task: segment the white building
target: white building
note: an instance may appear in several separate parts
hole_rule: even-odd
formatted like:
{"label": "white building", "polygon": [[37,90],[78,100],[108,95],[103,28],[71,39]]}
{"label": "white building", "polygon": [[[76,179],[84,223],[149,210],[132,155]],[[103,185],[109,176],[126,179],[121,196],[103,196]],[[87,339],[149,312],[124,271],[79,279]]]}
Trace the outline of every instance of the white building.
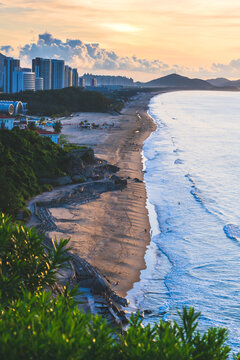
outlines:
{"label": "white building", "polygon": [[16,84],[16,88],[13,89],[13,92],[26,91],[28,90],[35,91],[35,73],[33,72],[27,72],[19,71],[15,71],[14,74],[15,77],[16,75],[16,81],[13,83]]}
{"label": "white building", "polygon": [[12,130],[14,126],[14,122],[15,118],[10,116],[4,115],[0,115],[0,129],[5,129]]}

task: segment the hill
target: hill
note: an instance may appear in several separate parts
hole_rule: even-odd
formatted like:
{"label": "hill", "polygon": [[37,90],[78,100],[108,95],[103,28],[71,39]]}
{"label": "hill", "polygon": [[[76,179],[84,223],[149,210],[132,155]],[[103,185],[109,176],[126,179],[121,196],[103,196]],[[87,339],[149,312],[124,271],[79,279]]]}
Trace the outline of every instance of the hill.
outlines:
{"label": "hill", "polygon": [[31,197],[39,193],[47,187],[41,185],[39,179],[42,177],[56,177],[65,175],[67,171],[67,153],[60,147],[55,144],[49,139],[41,137],[35,132],[26,130],[22,131],[16,129],[11,131],[5,130],[0,130],[0,165],[1,169],[0,176],[0,211],[13,215],[17,214],[19,210],[25,206],[25,201]]}
{"label": "hill", "polygon": [[215,79],[207,79],[206,81],[212,85],[217,87],[221,87],[224,86],[229,85],[230,80],[229,80],[225,78],[217,78]]}
{"label": "hill", "polygon": [[146,83],[142,83],[142,86],[153,87],[172,87],[176,88],[193,89],[200,89],[208,90],[213,89],[213,86],[206,81],[197,78],[193,79],[179,75],[174,73],[157,79],[155,79]]}
{"label": "hill", "polygon": [[89,91],[76,87],[70,87],[58,90],[31,91],[26,91],[13,94],[0,94],[0,100],[16,100],[28,103],[28,113],[33,115],[40,114],[46,116],[58,115],[61,116],[68,115],[73,112],[107,112],[112,102],[102,94],[94,91]]}
{"label": "hill", "polygon": [[225,78],[217,78],[215,79],[208,79],[207,82],[217,87],[229,87],[236,88],[236,89],[240,88],[240,80],[229,80]]}

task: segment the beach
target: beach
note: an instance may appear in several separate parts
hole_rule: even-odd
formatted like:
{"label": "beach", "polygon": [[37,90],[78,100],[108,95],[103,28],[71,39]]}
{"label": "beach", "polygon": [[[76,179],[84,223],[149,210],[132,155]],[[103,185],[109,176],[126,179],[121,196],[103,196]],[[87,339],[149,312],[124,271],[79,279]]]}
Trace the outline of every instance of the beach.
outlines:
{"label": "beach", "polygon": [[[144,256],[146,248],[150,241],[150,230],[148,214],[146,207],[146,194],[145,185],[143,181],[142,158],[141,150],[143,141],[154,131],[155,125],[147,112],[149,100],[154,94],[141,94],[124,107],[121,114],[87,113],[76,114],[72,117],[63,120],[63,134],[67,136],[68,141],[78,144],[90,145],[94,150],[96,156],[120,168],[118,175],[128,180],[127,187],[122,190],[106,192],[95,200],[80,204],[76,203],[69,207],[56,207],[49,209],[58,228],[57,232],[53,231],[49,233],[50,237],[65,238],[70,238],[70,244],[73,252],[87,260],[92,265],[96,267],[110,282],[112,288],[121,296],[125,296],[127,291],[132,288],[133,283],[139,280],[140,271],[145,268]],[[103,129],[82,130],[77,125],[84,120],[101,124],[105,123]]]}

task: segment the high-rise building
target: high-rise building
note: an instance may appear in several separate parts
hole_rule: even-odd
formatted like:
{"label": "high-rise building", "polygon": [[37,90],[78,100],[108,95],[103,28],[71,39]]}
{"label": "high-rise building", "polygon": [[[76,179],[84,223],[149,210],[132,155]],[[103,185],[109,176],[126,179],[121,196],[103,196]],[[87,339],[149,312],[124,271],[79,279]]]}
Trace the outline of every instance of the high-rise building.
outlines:
{"label": "high-rise building", "polygon": [[71,87],[72,85],[72,81],[73,75],[72,68],[67,65],[65,65],[64,70],[64,87]]}
{"label": "high-rise building", "polygon": [[62,60],[53,59],[52,61],[51,59],[51,88],[54,89],[60,89],[64,88],[64,61]]}
{"label": "high-rise building", "polygon": [[0,53],[0,91],[3,91],[4,81],[4,59],[6,59],[6,55],[5,57],[4,55]]}
{"label": "high-rise building", "polygon": [[97,78],[92,78],[91,83],[92,88],[93,87],[97,87]]}
{"label": "high-rise building", "polygon": [[78,72],[77,68],[73,68],[75,69],[72,69],[72,86],[78,87],[78,81],[79,75],[78,77]]}
{"label": "high-rise building", "polygon": [[51,89],[51,61],[50,59],[36,58],[32,60],[32,72],[35,72],[35,77],[42,77],[44,81],[44,90],[48,90]]}
{"label": "high-rise building", "polygon": [[20,60],[7,57],[9,58],[4,59],[4,68],[3,85],[3,89],[5,93],[14,93],[17,86],[17,77],[16,73],[20,70]]}
{"label": "high-rise building", "polygon": [[85,88],[85,79],[82,77],[80,77],[79,80],[79,87]]}
{"label": "high-rise building", "polygon": [[23,72],[32,72],[32,69],[30,68],[22,68],[21,66],[20,70]]}
{"label": "high-rise building", "polygon": [[14,76],[16,76],[16,80],[14,82],[15,87],[13,92],[26,91],[28,90],[35,91],[35,73],[31,72],[17,71],[15,71]]}
{"label": "high-rise building", "polygon": [[35,91],[39,91],[44,89],[44,79],[41,77],[35,77]]}
{"label": "high-rise building", "polygon": [[97,80],[97,86],[104,87],[112,87],[116,86],[127,87],[134,86],[134,82],[132,78],[128,78],[124,76],[118,76],[102,75],[98,75],[88,74],[84,74],[83,77],[85,80],[85,84],[88,86],[92,86],[92,81],[95,77]]}

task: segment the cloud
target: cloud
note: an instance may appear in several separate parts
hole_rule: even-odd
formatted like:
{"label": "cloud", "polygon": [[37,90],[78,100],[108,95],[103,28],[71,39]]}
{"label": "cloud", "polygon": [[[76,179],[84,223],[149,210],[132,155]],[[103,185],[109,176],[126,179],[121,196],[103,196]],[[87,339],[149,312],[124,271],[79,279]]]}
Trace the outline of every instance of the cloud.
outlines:
{"label": "cloud", "polygon": [[5,53],[5,55],[9,55],[9,54],[13,52],[11,51],[14,51],[13,47],[9,45],[5,46],[1,46],[0,48],[0,52],[1,51]]}
{"label": "cloud", "polygon": [[45,33],[43,34],[39,34],[37,42],[33,43],[27,44],[20,48],[19,56],[30,62],[32,58],[39,57],[55,58],[64,59],[69,64],[76,67],[84,68],[87,70],[117,70],[136,71],[153,73],[168,69],[169,66],[160,60],[150,60],[138,58],[137,56],[127,57],[121,57],[114,52],[103,48],[97,43],[84,43],[80,40],[72,39],[67,39],[65,41],[55,38],[49,33]]}
{"label": "cloud", "polygon": [[103,48],[97,43],[85,43],[78,39],[67,39],[63,41],[54,37],[51,33],[38,34],[38,40],[24,45],[17,50],[8,45],[0,47],[0,51],[9,56],[20,57],[23,66],[30,65],[33,58],[38,57],[57,59],[63,59],[68,64],[79,69],[80,71],[85,72],[93,71],[94,72],[107,72],[114,74],[125,73],[136,77],[141,72],[144,76],[149,73],[149,78],[166,75],[172,73],[178,73],[184,76],[205,78],[216,77],[220,77],[239,78],[240,70],[240,59],[231,60],[228,64],[214,63],[207,67],[191,68],[176,64],[170,65],[158,59],[152,60],[135,56],[119,56],[116,52]]}

